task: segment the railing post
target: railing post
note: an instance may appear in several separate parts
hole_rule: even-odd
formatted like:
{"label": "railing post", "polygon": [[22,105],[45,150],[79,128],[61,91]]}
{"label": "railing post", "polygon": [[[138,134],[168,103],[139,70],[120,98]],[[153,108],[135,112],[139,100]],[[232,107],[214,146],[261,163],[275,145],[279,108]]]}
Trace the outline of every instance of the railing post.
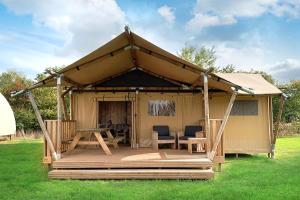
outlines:
{"label": "railing post", "polygon": [[208,76],[207,74],[203,74],[204,93],[204,106],[205,122],[205,134],[208,141],[207,146],[207,153],[209,153],[211,148],[210,137],[211,137],[210,132],[210,126],[209,109],[209,104],[208,87]]}
{"label": "railing post", "polygon": [[62,77],[60,74],[57,78],[57,137],[56,135],[57,141],[57,158],[60,159],[61,157],[61,140],[62,122],[62,107],[61,90],[61,85]]}

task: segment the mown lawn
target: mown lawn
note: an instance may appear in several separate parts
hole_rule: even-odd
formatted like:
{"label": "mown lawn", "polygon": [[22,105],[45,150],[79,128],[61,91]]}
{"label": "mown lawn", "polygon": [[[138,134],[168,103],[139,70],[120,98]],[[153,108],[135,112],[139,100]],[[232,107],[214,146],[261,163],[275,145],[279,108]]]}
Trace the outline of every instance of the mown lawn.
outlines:
{"label": "mown lawn", "polygon": [[222,173],[218,173],[214,179],[210,181],[112,181],[74,181],[70,180],[64,181],[52,180],[48,180],[47,175],[47,169],[41,164],[42,154],[42,144],[40,140],[31,140],[0,143],[0,199],[70,199],[74,200],[81,199],[118,199],[122,200],[127,199],[300,199],[300,137],[278,138],[276,160],[267,159],[266,155],[246,156],[238,158],[228,158],[224,167]]}

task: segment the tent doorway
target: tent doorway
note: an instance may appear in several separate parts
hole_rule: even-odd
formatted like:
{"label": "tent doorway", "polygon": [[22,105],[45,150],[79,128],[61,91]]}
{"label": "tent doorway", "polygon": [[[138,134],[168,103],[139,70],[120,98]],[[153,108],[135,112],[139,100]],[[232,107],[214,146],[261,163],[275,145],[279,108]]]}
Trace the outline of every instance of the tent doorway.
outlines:
{"label": "tent doorway", "polygon": [[114,137],[120,136],[124,136],[124,141],[120,143],[122,144],[129,145],[132,145],[132,136],[133,114],[132,110],[133,106],[131,101],[98,101],[98,127],[101,128],[109,128],[111,132]]}

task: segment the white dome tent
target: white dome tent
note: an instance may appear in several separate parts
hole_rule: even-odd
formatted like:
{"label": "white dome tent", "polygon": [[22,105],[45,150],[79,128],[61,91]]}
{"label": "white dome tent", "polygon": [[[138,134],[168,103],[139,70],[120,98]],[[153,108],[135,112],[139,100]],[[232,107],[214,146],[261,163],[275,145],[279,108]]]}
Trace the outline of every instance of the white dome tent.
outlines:
{"label": "white dome tent", "polygon": [[12,135],[16,133],[16,124],[14,114],[11,107],[8,102],[2,94],[0,92],[0,137],[3,136],[7,136]]}

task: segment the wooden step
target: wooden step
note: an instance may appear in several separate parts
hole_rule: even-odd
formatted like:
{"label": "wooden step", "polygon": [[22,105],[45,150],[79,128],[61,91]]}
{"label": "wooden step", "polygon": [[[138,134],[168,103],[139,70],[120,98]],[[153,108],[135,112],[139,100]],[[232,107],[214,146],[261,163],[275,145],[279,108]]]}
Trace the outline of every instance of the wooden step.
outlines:
{"label": "wooden step", "polygon": [[60,169],[58,170],[53,170],[48,173],[49,178],[54,179],[208,179],[213,178],[214,174],[213,170],[211,168],[209,169],[151,169],[96,169],[74,170],[65,169],[67,170]]}
{"label": "wooden step", "polygon": [[89,168],[90,169],[95,168],[93,169],[108,168],[163,168],[189,168],[206,169],[211,168],[213,164],[209,159],[203,158],[204,159],[184,160],[155,160],[133,161],[114,161],[113,159],[108,161],[91,161],[93,160],[85,161],[76,161],[78,160],[70,161],[64,161],[63,159],[56,161],[54,161],[52,167],[56,169],[85,169]]}

